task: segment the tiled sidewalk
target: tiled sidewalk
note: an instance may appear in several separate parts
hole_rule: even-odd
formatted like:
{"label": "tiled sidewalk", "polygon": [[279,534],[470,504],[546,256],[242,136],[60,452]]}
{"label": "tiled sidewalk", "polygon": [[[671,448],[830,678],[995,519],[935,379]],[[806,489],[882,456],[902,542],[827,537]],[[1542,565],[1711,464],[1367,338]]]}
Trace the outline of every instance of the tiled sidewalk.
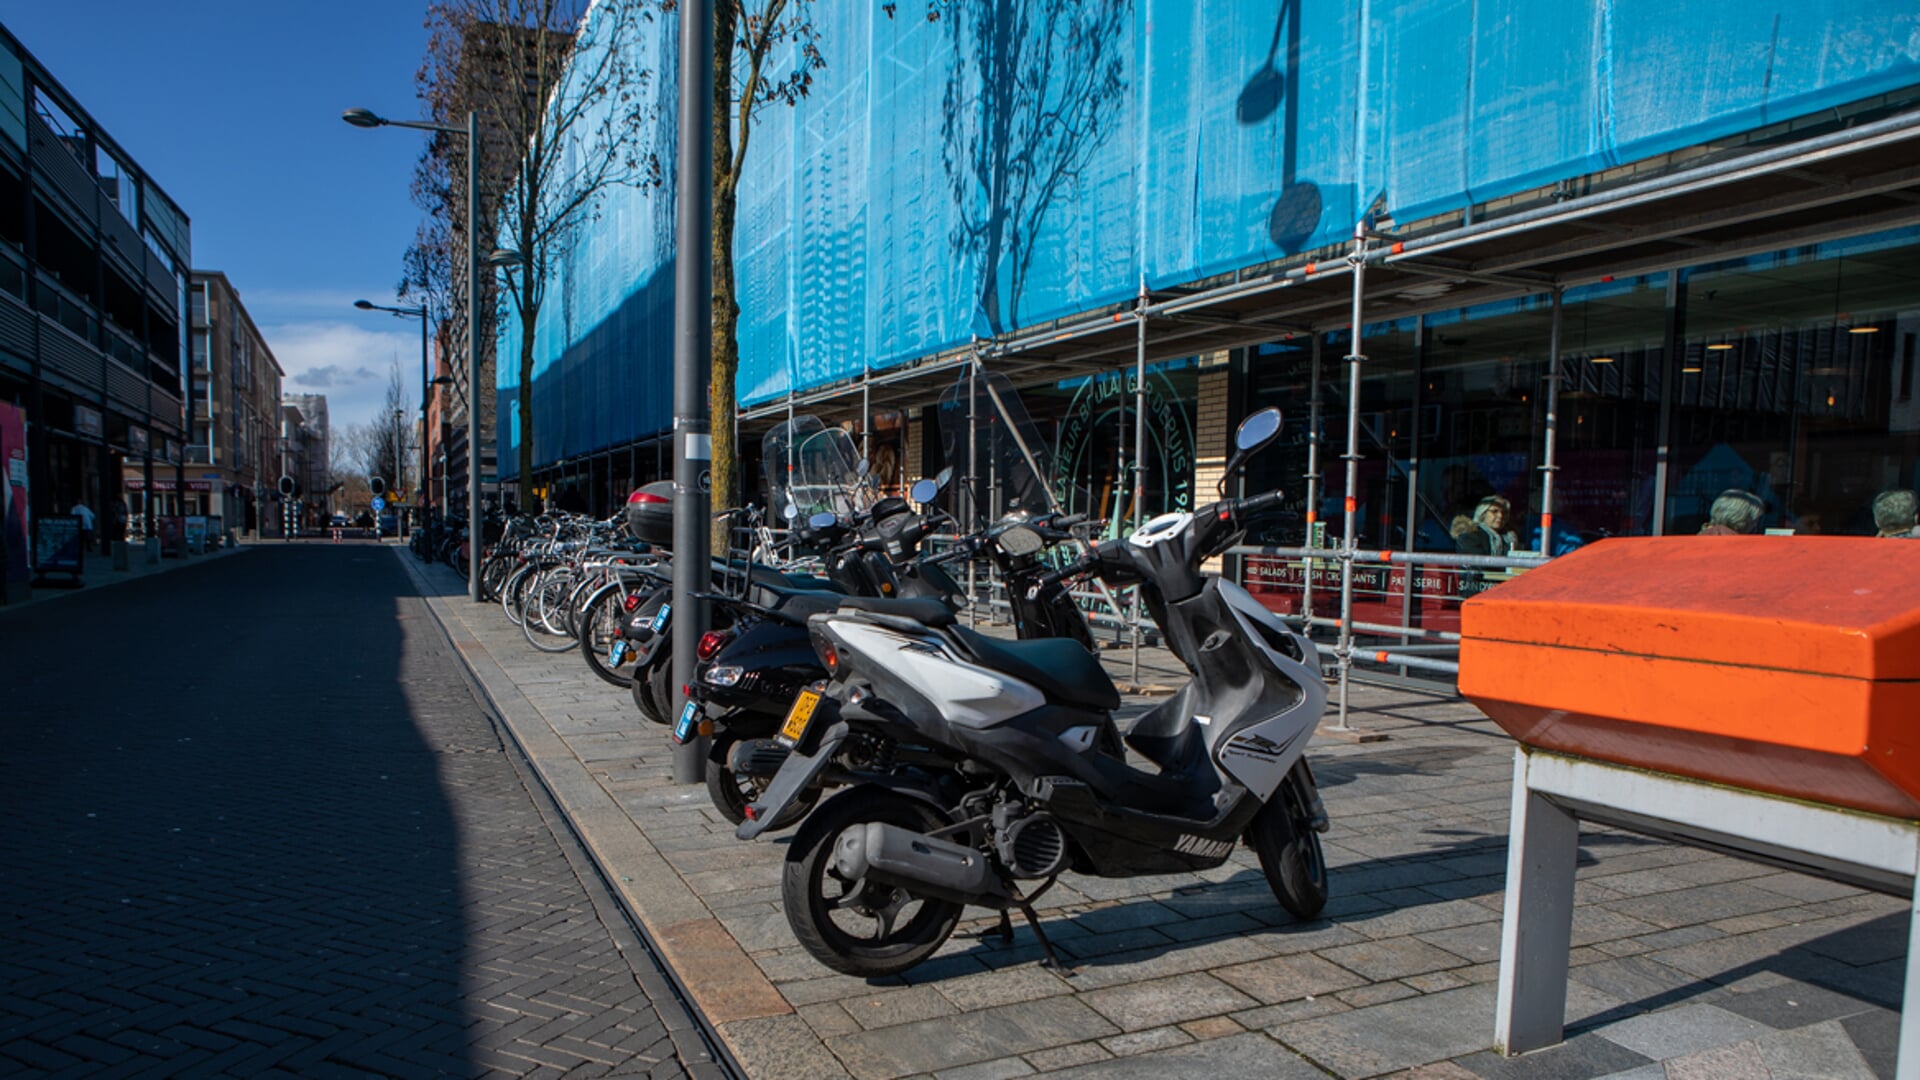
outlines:
{"label": "tiled sidewalk", "polygon": [[[1118,880],[1064,877],[1041,906],[1049,935],[1076,963],[1071,978],[1043,970],[1024,926],[1011,948],[974,936],[997,920],[974,919],[931,961],[899,978],[867,981],[830,974],[799,949],[778,904],[783,842],[738,843],[700,786],[673,785],[666,732],[642,719],[625,694],[593,678],[577,655],[534,652],[496,607],[469,604],[452,572],[399,555],[435,600],[434,609],[608,872],[742,1063],[754,1077],[1089,1077],[1209,1074],[1212,1078],[1413,1075],[1428,1077],[1891,1077],[1908,928],[1906,902],[1697,850],[1610,831],[1583,832],[1566,1045],[1511,1060],[1490,1053],[1513,744],[1470,706],[1402,692],[1357,688],[1355,727],[1391,736],[1380,743],[1317,742],[1313,757],[1333,825],[1326,839],[1333,897],[1322,920],[1296,925],[1277,904],[1248,850],[1209,874]],[[1109,657],[1117,679],[1126,678],[1125,653]]]}

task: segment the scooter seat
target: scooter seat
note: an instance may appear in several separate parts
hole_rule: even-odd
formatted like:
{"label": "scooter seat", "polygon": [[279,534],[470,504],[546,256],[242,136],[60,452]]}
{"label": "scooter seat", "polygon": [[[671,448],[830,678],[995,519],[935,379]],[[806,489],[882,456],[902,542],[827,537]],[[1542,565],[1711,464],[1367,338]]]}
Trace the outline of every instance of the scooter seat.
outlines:
{"label": "scooter seat", "polygon": [[955,614],[952,608],[936,599],[919,597],[893,598],[849,595],[840,598],[837,608],[903,618],[934,628],[948,627],[955,623]]}
{"label": "scooter seat", "polygon": [[1007,641],[990,637],[957,625],[951,633],[975,659],[985,666],[1028,682],[1061,703],[1097,710],[1112,710],[1120,705],[1120,694],[1098,659],[1083,646],[1069,639],[1057,638]]}

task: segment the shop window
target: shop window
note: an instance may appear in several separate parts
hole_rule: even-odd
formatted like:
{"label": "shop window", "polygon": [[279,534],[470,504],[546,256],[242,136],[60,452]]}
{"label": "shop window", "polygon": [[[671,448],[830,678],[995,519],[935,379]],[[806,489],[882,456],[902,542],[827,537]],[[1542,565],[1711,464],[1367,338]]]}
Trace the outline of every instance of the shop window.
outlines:
{"label": "shop window", "polygon": [[1715,499],[1730,489],[1754,495],[1760,512],[1751,527],[1814,534],[1873,535],[1872,501],[1881,491],[1919,487],[1920,415],[1912,396],[1913,340],[1920,322],[1920,230],[1902,230],[1710,265],[1693,271],[1685,280],[1685,357],[1674,398],[1672,473],[1667,506],[1668,532],[1692,534],[1713,523]]}

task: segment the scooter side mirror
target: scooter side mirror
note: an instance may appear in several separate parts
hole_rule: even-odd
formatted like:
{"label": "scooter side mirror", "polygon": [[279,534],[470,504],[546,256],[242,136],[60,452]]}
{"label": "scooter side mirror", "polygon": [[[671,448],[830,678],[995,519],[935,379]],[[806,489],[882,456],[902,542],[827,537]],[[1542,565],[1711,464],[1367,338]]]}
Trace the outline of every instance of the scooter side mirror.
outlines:
{"label": "scooter side mirror", "polygon": [[856,469],[857,476],[864,478],[868,476],[871,468],[870,462],[867,458],[862,458],[857,462]]}
{"label": "scooter side mirror", "polygon": [[1279,435],[1283,425],[1283,414],[1278,407],[1268,407],[1251,414],[1242,421],[1237,430],[1235,438],[1236,449],[1243,454],[1250,454],[1263,447]]}
{"label": "scooter side mirror", "polygon": [[786,521],[791,522],[797,519],[799,515],[799,511],[797,506],[790,502],[783,508],[782,515]]}
{"label": "scooter side mirror", "polygon": [[1267,407],[1247,416],[1238,427],[1235,437],[1235,450],[1222,473],[1217,489],[1223,496],[1227,481],[1240,471],[1252,454],[1270,443],[1279,435],[1283,425],[1283,414],[1278,407]]}
{"label": "scooter side mirror", "polygon": [[923,478],[912,485],[909,491],[911,499],[916,503],[924,505],[930,503],[938,496],[941,486],[937,480],[929,478]]}
{"label": "scooter side mirror", "polygon": [[954,471],[952,466],[946,466],[937,474],[934,480],[938,490],[942,490],[949,485],[952,479]]}
{"label": "scooter side mirror", "polygon": [[837,516],[831,512],[823,511],[810,516],[808,523],[810,527],[817,530],[834,527],[838,522]]}

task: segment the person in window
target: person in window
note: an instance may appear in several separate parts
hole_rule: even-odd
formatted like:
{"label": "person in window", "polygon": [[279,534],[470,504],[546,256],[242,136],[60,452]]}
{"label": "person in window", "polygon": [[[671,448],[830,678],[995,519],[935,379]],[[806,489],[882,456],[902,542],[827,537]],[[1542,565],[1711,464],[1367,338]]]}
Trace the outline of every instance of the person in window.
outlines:
{"label": "person in window", "polygon": [[1920,499],[1912,490],[1892,489],[1879,493],[1872,501],[1871,507],[1878,538],[1920,538],[1920,528],[1915,528],[1920,517]]}
{"label": "person in window", "polygon": [[1517,547],[1517,537],[1509,527],[1512,507],[1508,499],[1498,495],[1490,495],[1480,500],[1470,517],[1456,517],[1450,530],[1454,538],[1456,550],[1461,554],[1505,556]]}
{"label": "person in window", "polygon": [[1715,498],[1709,509],[1709,521],[1700,530],[1700,535],[1730,536],[1751,534],[1757,531],[1766,506],[1758,496],[1741,489],[1727,489]]}

